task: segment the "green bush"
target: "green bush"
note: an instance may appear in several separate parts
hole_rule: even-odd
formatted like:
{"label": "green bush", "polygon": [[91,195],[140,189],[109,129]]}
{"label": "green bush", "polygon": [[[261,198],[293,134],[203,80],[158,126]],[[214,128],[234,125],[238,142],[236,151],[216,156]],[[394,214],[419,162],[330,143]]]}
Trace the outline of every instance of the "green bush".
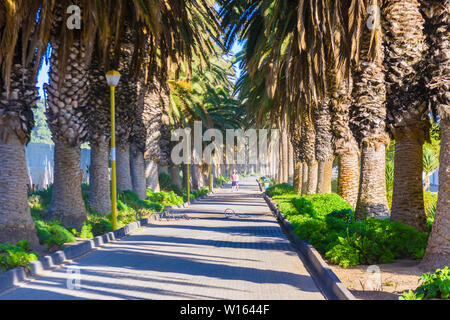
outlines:
{"label": "green bush", "polygon": [[215,181],[214,186],[221,186],[226,183],[231,181],[232,180],[228,177],[221,176],[217,176],[216,178],[215,176]]}
{"label": "green bush", "polygon": [[75,242],[76,238],[70,231],[63,227],[59,221],[50,222],[46,222],[42,220],[35,220],[35,224],[37,232],[38,237],[41,244],[45,244],[48,246],[56,245],[62,247],[66,243]]}
{"label": "green bush", "polygon": [[341,220],[347,223],[352,223],[355,219],[354,211],[351,209],[342,209],[340,210],[334,210],[329,214],[326,217],[326,219],[331,219],[333,218]]}
{"label": "green bush", "polygon": [[88,220],[91,226],[92,226],[92,230],[91,231],[94,236],[99,236],[112,231],[111,219],[111,215],[103,215],[96,213],[90,213],[88,216]]}
{"label": "green bush", "polygon": [[183,193],[182,188],[176,184],[170,184],[168,188],[168,191],[172,191],[177,195],[181,197],[182,197]]}
{"label": "green bush", "polygon": [[427,243],[427,235],[399,222],[392,223],[386,220],[369,219],[356,223],[353,208],[339,196],[335,194],[327,194],[304,196],[300,197],[295,195],[285,194],[273,197],[281,211],[295,228],[295,232],[299,237],[308,241],[321,253],[325,255],[331,263],[337,264],[346,267],[363,264],[387,263],[399,258],[409,258],[422,259]]}
{"label": "green bush", "polygon": [[17,243],[17,245],[13,245],[9,242],[5,244],[0,244],[0,272],[4,272],[11,269],[18,267],[23,267],[28,268],[28,264],[33,261],[37,260],[39,257],[38,255],[30,250],[29,244],[26,240],[22,240]]}
{"label": "green bush", "polygon": [[165,206],[177,205],[181,205],[184,202],[182,197],[177,195],[174,191],[164,192],[155,192],[152,190],[148,189],[147,192],[147,199],[152,202],[156,202],[161,204]]}
{"label": "green bush", "polygon": [[435,273],[426,273],[422,275],[419,279],[420,286],[414,290],[410,290],[407,292],[403,293],[402,297],[398,298],[401,300],[417,300],[438,298],[441,299],[450,299],[450,269],[447,265],[445,268],[436,270]]}
{"label": "green bush", "polygon": [[94,237],[94,235],[92,231],[93,229],[93,225],[89,222],[84,221],[83,225],[80,232],[76,232],[78,231],[76,229],[72,229],[72,233],[76,236],[77,236],[83,239],[90,239]]}
{"label": "green bush", "polygon": [[168,191],[169,190],[169,186],[172,184],[171,178],[168,174],[161,172],[158,176],[159,181],[160,189],[164,191]]}
{"label": "green bush", "polygon": [[279,195],[289,194],[293,194],[297,193],[293,190],[293,186],[291,184],[287,183],[283,183],[279,184],[276,184],[269,187],[265,192],[267,195],[271,197]]}
{"label": "green bush", "polygon": [[292,200],[295,207],[296,207],[300,214],[305,214],[310,216],[314,218],[324,219],[326,215],[331,213],[336,210],[352,210],[351,206],[337,194],[317,194],[311,195],[303,196],[299,198],[295,198]]}

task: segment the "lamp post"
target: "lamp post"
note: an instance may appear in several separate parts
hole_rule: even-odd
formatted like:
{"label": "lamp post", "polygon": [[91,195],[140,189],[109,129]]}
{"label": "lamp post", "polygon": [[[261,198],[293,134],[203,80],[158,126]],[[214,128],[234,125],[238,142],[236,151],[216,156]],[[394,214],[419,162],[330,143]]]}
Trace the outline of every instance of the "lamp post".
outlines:
{"label": "lamp post", "polygon": [[106,78],[107,82],[110,87],[111,109],[111,167],[112,197],[111,201],[112,209],[112,228],[114,232],[117,228],[117,209],[116,200],[117,196],[116,181],[116,160],[115,125],[115,89],[119,82],[120,78],[120,73],[113,70],[106,73]]}
{"label": "lamp post", "polygon": [[187,202],[190,202],[190,158],[191,148],[190,143],[191,145],[190,137],[190,133],[188,130],[187,135],[187,147],[188,151],[187,156],[187,165],[186,176],[186,180]]}

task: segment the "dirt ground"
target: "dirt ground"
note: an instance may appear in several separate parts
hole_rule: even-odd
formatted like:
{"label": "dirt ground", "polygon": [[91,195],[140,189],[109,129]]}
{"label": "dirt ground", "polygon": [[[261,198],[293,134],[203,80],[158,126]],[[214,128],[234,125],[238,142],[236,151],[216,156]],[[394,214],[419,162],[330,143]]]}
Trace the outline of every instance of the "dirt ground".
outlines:
{"label": "dirt ground", "polygon": [[424,272],[418,268],[418,260],[404,260],[399,260],[393,263],[370,266],[364,265],[347,268],[343,268],[339,266],[329,265],[333,271],[341,281],[358,300],[397,300],[405,290],[414,289],[418,286],[418,279]]}

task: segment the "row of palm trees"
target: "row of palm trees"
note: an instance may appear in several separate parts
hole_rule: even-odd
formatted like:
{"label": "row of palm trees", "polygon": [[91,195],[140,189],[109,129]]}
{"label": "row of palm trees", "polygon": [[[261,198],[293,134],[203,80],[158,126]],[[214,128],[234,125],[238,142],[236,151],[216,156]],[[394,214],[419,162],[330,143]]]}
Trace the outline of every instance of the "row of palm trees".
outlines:
{"label": "row of palm trees", "polygon": [[[192,65],[194,58],[206,68],[214,56],[220,56],[217,50],[220,29],[213,0],[132,1],[94,0],[43,0],[21,1],[0,0],[0,157],[2,164],[0,171],[0,243],[27,239],[33,247],[38,247],[38,242],[27,199],[24,146],[29,142],[34,122],[32,109],[37,102],[36,76],[44,58],[50,59],[49,83],[45,87],[47,107],[46,116],[55,146],[54,161],[54,181],[49,216],[57,218],[67,226],[80,228],[87,217],[81,189],[80,147],[83,142],[89,142],[92,148],[91,181],[88,204],[99,213],[109,213],[111,208],[108,165],[110,132],[109,93],[104,74],[107,70],[116,69],[123,75],[117,91],[117,187],[122,190],[134,189],[144,199],[147,182],[145,171],[155,162],[162,166],[169,165],[171,96],[168,79],[173,79],[174,83],[180,83],[180,70],[185,70],[188,82],[192,77]],[[81,29],[68,28],[66,23],[73,13],[66,9],[77,4],[81,13]],[[152,180],[157,179],[157,175],[147,175]]]}
{"label": "row of palm trees", "polygon": [[238,38],[245,43],[240,62],[245,71],[238,83],[236,90],[254,119],[253,124],[281,130],[280,169],[276,178],[280,181],[287,181],[289,154],[288,136],[295,155],[295,189],[306,194],[329,191],[330,163],[337,157],[339,172],[338,193],[355,208],[358,219],[383,216],[390,214],[386,197],[385,165],[386,148],[392,138],[395,142],[395,168],[391,220],[400,221],[421,231],[427,231],[422,182],[423,143],[429,139],[430,113],[440,122],[442,144],[440,157],[439,196],[435,218],[423,266],[441,266],[450,264],[449,158],[450,66],[449,18],[450,0],[314,0],[310,1],[234,0],[223,1],[220,13],[226,33],[226,43],[230,45]]}

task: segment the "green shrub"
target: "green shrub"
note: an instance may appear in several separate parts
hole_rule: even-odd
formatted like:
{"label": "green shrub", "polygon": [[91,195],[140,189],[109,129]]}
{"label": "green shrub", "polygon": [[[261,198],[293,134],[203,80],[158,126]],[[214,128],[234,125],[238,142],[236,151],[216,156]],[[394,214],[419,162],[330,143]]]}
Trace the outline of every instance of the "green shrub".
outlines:
{"label": "green shrub", "polygon": [[354,211],[351,209],[342,209],[340,210],[334,210],[329,214],[326,216],[326,220],[327,219],[335,218],[343,221],[347,223],[352,223],[355,219]]}
{"label": "green shrub", "polygon": [[169,186],[172,184],[171,178],[168,174],[161,172],[158,176],[159,181],[160,189],[164,191],[168,191],[169,190]]}
{"label": "green shrub", "polygon": [[176,184],[170,184],[168,188],[168,191],[172,191],[177,195],[181,197],[182,197],[183,193],[182,188]]}
{"label": "green shrub", "polygon": [[338,237],[338,241],[325,255],[333,263],[347,267],[352,265],[363,264],[388,263],[400,258],[408,258],[421,259],[424,255],[427,243],[427,234],[420,232],[409,226],[404,225],[399,222],[391,222],[386,220],[368,219],[362,222],[356,222],[349,225],[344,236],[335,225],[334,228],[342,235]]}
{"label": "green shrub", "polygon": [[18,267],[23,267],[28,268],[28,264],[33,261],[37,260],[39,257],[38,255],[30,250],[29,244],[26,240],[22,240],[17,243],[17,245],[13,245],[9,242],[5,244],[0,244],[0,272],[4,272],[11,269]]}
{"label": "green shrub", "polygon": [[303,196],[299,198],[295,198],[292,200],[295,207],[296,207],[300,214],[305,214],[310,216],[314,218],[324,219],[326,215],[331,213],[336,210],[343,210],[345,209],[352,210],[351,206],[337,194],[317,194],[313,195]]}
{"label": "green shrub", "polygon": [[267,195],[271,197],[279,195],[297,193],[293,190],[293,186],[291,184],[287,183],[283,183],[279,184],[276,184],[271,186],[265,191]]}
{"label": "green shrub", "polygon": [[426,273],[422,275],[419,279],[420,286],[414,290],[410,290],[407,292],[403,293],[402,297],[398,298],[401,300],[417,300],[438,298],[443,299],[450,299],[450,269],[447,265],[445,268],[436,270],[435,273]]}
{"label": "green shrub", "polygon": [[155,192],[152,190],[148,189],[147,192],[147,199],[152,202],[157,202],[164,206],[179,205],[183,204],[183,199],[182,197],[177,195],[174,191],[164,192]]}
{"label": "green shrub", "polygon": [[65,228],[61,224],[59,221],[50,222],[46,222],[42,220],[35,220],[35,224],[39,240],[41,244],[45,244],[48,246],[56,245],[62,247],[66,243],[75,242],[76,240],[75,236]]}
{"label": "green shrub", "polygon": [[93,230],[93,226],[92,224],[88,222],[84,222],[80,232],[77,232],[74,228],[72,231],[73,234],[83,239],[92,239],[94,236],[92,230]]}
{"label": "green shrub", "polygon": [[92,230],[91,231],[94,236],[99,236],[112,231],[111,219],[111,215],[103,215],[95,213],[92,213],[88,215],[88,220],[91,226],[92,226]]}
{"label": "green shrub", "polygon": [[284,194],[272,198],[277,204],[281,211],[295,228],[295,232],[299,237],[308,241],[321,253],[325,255],[331,263],[337,264],[346,267],[363,264],[387,263],[399,258],[408,258],[421,259],[425,251],[428,235],[398,222],[391,223],[387,220],[368,219],[361,222],[356,222],[353,209],[342,198],[335,194],[312,195],[300,197],[290,194]]}

